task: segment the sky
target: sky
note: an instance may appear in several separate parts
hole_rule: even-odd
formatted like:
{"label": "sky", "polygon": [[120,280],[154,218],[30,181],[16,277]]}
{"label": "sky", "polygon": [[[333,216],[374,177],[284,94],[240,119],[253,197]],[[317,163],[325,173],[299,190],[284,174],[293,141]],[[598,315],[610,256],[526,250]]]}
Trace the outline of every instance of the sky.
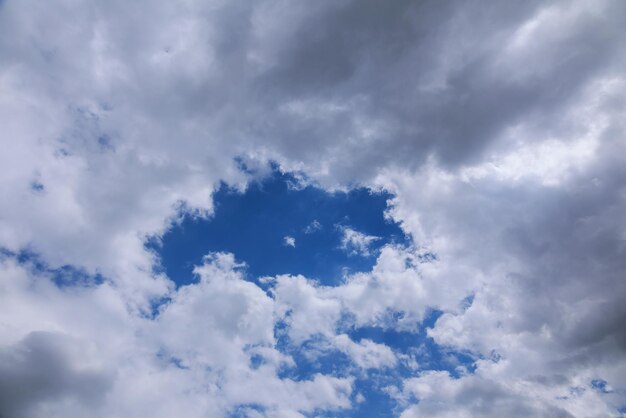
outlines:
{"label": "sky", "polygon": [[626,3],[620,0],[488,1],[259,0],[150,1],[2,0],[0,10],[0,418],[156,417],[224,418],[475,417],[626,417],[626,28]]}
{"label": "sky", "polygon": [[410,241],[396,222],[384,215],[390,195],[383,190],[376,192],[363,187],[344,192],[338,191],[330,193],[310,185],[305,185],[291,174],[279,172],[277,168],[266,176],[250,184],[243,194],[222,184],[213,195],[214,213],[208,220],[182,212],[180,221],[150,244],[150,248],[157,253],[163,270],[177,285],[186,284],[193,280],[193,270],[208,252],[231,252],[246,264],[246,271],[250,280],[283,274],[302,275],[328,285],[340,284],[345,275],[369,271],[375,264],[377,252],[385,245],[408,245]]}

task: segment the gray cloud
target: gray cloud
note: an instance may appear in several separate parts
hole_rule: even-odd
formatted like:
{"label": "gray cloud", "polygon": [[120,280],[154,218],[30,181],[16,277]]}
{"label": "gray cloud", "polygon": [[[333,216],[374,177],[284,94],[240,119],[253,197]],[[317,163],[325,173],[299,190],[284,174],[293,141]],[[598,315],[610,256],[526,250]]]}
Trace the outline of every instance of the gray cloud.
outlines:
{"label": "gray cloud", "polygon": [[83,405],[87,410],[102,402],[112,385],[114,376],[101,365],[89,366],[89,353],[81,350],[80,342],[64,335],[47,332],[32,332],[16,345],[2,349],[0,353],[0,416],[7,417],[31,416],[48,401],[57,402],[63,398]]}

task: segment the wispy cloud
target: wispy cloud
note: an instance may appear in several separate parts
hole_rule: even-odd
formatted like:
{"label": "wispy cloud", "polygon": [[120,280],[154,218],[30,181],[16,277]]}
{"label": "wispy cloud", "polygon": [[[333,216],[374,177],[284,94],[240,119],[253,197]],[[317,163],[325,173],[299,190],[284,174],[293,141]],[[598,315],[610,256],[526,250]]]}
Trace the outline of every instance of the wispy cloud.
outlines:
{"label": "wispy cloud", "polygon": [[380,239],[380,237],[368,235],[355,230],[349,227],[343,226],[338,227],[342,233],[340,248],[346,251],[350,254],[365,256],[371,256],[370,249],[371,244]]}
{"label": "wispy cloud", "polygon": [[322,225],[319,221],[315,219],[308,225],[304,228],[304,232],[305,234],[309,234],[313,233],[322,229]]}

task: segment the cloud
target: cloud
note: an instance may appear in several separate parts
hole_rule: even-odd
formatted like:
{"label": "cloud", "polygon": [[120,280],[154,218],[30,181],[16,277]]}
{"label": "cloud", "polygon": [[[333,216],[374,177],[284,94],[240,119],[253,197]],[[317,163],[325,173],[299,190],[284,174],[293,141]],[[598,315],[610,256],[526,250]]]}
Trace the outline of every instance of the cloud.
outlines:
{"label": "cloud", "polygon": [[114,377],[98,357],[98,349],[93,345],[89,345],[65,335],[51,332],[36,331],[30,333],[16,345],[5,348],[0,352],[0,413],[4,416],[28,416],[43,413],[47,402],[53,403],[59,399],[65,399],[71,403],[77,403],[86,410],[91,407],[96,407],[103,402],[104,398],[111,387]]}
{"label": "cloud", "polygon": [[303,342],[315,335],[330,337],[334,335],[335,324],[341,317],[341,302],[326,293],[331,289],[317,286],[314,282],[302,276],[293,276],[283,275],[276,278],[271,289],[277,304],[277,311],[286,321],[290,338],[297,343]]}
{"label": "cloud", "polygon": [[[9,173],[1,184],[4,195],[21,196],[2,206],[2,245],[15,250],[30,244],[52,264],[70,263],[104,271],[130,287],[140,287],[147,298],[165,292],[165,285],[141,274],[155,261],[143,250],[142,237],[163,232],[183,200],[188,209],[203,214],[211,213],[211,194],[221,180],[240,185],[246,180],[231,159],[240,156],[250,162],[274,158],[286,168],[302,171],[326,186],[338,187],[353,182],[369,184],[383,171],[394,167],[415,170],[431,156],[449,166],[472,163],[519,140],[529,143],[569,130],[569,137],[579,137],[587,122],[566,116],[573,105],[589,103],[583,96],[588,89],[621,89],[610,80],[618,81],[623,50],[620,46],[619,2],[559,2],[549,7],[536,3],[493,7],[484,15],[475,4],[458,2],[446,6],[402,1],[382,14],[374,2],[280,6],[272,1],[254,5],[190,3],[188,9],[174,10],[166,4],[138,4],[131,11],[116,3],[92,7],[82,3],[35,4],[6,2],[2,7],[3,39],[21,39],[0,44],[3,63],[1,115],[7,144],[2,163]],[[33,194],[27,186],[37,180],[47,193]],[[510,135],[521,129],[528,131],[521,140]],[[73,16],[73,26],[66,25],[67,15]],[[577,51],[564,56],[557,51]]]}
{"label": "cloud", "polygon": [[310,224],[306,226],[304,230],[305,234],[311,234],[322,229],[322,225],[318,220],[314,219]]}
{"label": "cloud", "polygon": [[370,245],[374,242],[380,239],[380,237],[372,236],[357,231],[348,227],[342,226],[340,229],[342,233],[340,248],[354,255],[369,256],[370,254]]}
{"label": "cloud", "polygon": [[295,238],[290,236],[285,236],[284,239],[284,244],[285,246],[294,247],[295,249],[296,243]]}
{"label": "cloud", "polygon": [[[201,280],[197,283],[183,287],[171,295],[171,300],[161,306],[155,319],[139,316],[127,309],[119,292],[104,284],[93,287],[58,288],[47,275],[35,273],[9,259],[2,259],[0,281],[2,310],[0,316],[2,324],[0,362],[1,413],[13,416],[37,417],[52,413],[67,416],[82,416],[88,411],[93,416],[140,416],[145,413],[166,417],[188,404],[190,416],[224,416],[237,405],[255,404],[269,411],[280,411],[284,414],[308,413],[320,408],[332,410],[350,407],[351,379],[318,374],[306,381],[278,377],[280,371],[293,365],[293,360],[276,350],[274,338],[274,302],[256,284],[243,280],[240,266],[230,254],[212,254],[196,270]],[[263,360],[261,367],[252,367],[252,356],[260,356]],[[43,327],[51,331],[37,331]]]}
{"label": "cloud", "polygon": [[[623,267],[623,223],[614,211],[624,207],[623,158],[613,153],[624,146],[624,139],[613,130],[622,123],[610,118],[611,122],[598,131],[590,125],[587,140],[594,144],[595,151],[578,161],[569,160],[557,171],[541,173],[526,170],[527,164],[513,177],[498,174],[507,167],[499,164],[497,171],[484,177],[467,177],[464,170],[452,171],[433,165],[425,167],[414,177],[397,176],[397,197],[391,213],[420,244],[438,257],[434,265],[466,272],[462,274],[440,276],[449,289],[464,289],[473,299],[470,308],[458,311],[439,305],[446,312],[428,333],[438,344],[471,351],[486,358],[504,359],[496,376],[486,363],[478,363],[477,374],[485,367],[491,380],[526,388],[520,392],[506,388],[488,396],[493,404],[501,397],[504,405],[530,396],[539,402],[535,406],[545,416],[613,416],[624,401],[590,394],[590,383],[597,376],[606,376],[621,387],[625,383],[622,377],[624,336],[617,324],[624,321],[624,313],[620,300],[624,290],[620,272]],[[500,416],[496,409],[473,413],[469,402],[481,402],[482,394],[475,399],[459,401],[457,407],[453,399],[434,401],[441,406],[435,413],[425,401],[407,410],[407,416],[439,416],[471,414]],[[531,389],[538,381],[545,382],[543,390],[568,399],[557,402],[540,397]],[[457,384],[480,388],[493,386],[493,382],[467,377]],[[610,99],[611,93],[596,91],[591,93],[599,103]],[[527,158],[524,152],[512,150],[503,159]],[[580,398],[567,394],[579,386],[589,393]],[[422,184],[421,196],[413,198],[413,184]],[[422,270],[425,282],[434,271]]]}
{"label": "cloud", "polygon": [[376,368],[391,367],[396,364],[396,358],[391,349],[387,346],[383,344],[378,344],[368,339],[364,339],[357,343],[353,342],[347,335],[342,334],[335,337],[333,342],[338,349],[346,354],[360,367],[365,369]]}
{"label": "cloud", "polygon": [[584,383],[567,381],[562,378],[550,382],[538,380],[530,381],[503,380],[498,379],[499,371],[489,369],[498,369],[498,365],[486,367],[480,374],[453,379],[445,372],[432,371],[405,381],[401,396],[414,396],[420,399],[419,404],[410,407],[401,414],[401,418],[426,417],[471,417],[475,416],[494,417],[502,416],[521,417],[535,415],[548,417],[607,416],[618,416],[613,408],[606,405],[601,393],[593,389],[589,383]]}
{"label": "cloud", "polygon": [[[396,389],[405,416],[616,416],[626,402],[624,279],[626,187],[624,3],[610,0],[500,3],[399,1],[381,8],[379,2],[188,2],[182,9],[167,2],[108,2],[11,0],[0,3],[0,142],[0,243],[0,414],[15,416],[175,416],[183,407],[189,416],[225,416],[239,406],[266,416],[295,416],[351,407],[354,378],[319,374],[305,380],[288,379],[281,372],[297,363],[280,349],[274,331],[283,322],[291,344],[299,348],[314,337],[331,341],[361,367],[394,367],[388,349],[375,342],[346,340],[342,326],[381,326],[415,333],[430,308],[443,312],[428,334],[434,344],[475,355],[476,372],[455,379],[443,372],[417,370]],[[212,195],[223,181],[241,191],[263,175],[270,160],[331,191],[361,185],[394,193],[387,216],[400,223],[413,240],[412,248],[383,247],[372,271],[349,275],[338,287],[324,287],[306,277],[284,275],[268,280],[265,290],[245,278],[231,254],[212,254],[197,270],[199,282],[177,289],[165,275],[154,271],[159,257],[145,247],[146,237],[159,237],[185,213],[208,218],[213,212]],[[104,277],[101,283],[57,287],[52,277],[64,265]],[[345,250],[368,256],[375,238],[344,227]],[[601,378],[615,391],[599,393],[590,382]],[[36,253],[41,265],[18,255]],[[253,355],[261,356],[261,365],[251,365]]]}

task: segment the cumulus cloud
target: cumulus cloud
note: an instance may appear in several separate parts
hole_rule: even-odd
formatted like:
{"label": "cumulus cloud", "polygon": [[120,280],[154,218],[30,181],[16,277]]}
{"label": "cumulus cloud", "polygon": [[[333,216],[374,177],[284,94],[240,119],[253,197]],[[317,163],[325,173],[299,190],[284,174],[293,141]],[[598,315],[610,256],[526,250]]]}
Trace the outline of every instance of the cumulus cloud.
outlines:
{"label": "cumulus cloud", "polygon": [[378,344],[368,339],[364,339],[357,343],[353,341],[344,333],[335,337],[333,342],[338,349],[346,354],[360,367],[364,369],[390,367],[396,365],[396,358],[391,349],[383,344]]}
{"label": "cumulus cloud", "polygon": [[[318,338],[346,355],[360,368],[395,367],[397,357],[392,348],[369,340],[351,341],[344,327],[374,326],[416,332],[430,308],[443,312],[427,335],[438,345],[472,354],[476,369],[455,378],[442,371],[415,370],[390,392],[401,405],[403,416],[617,416],[626,403],[625,265],[626,255],[626,100],[625,4],[619,1],[437,2],[399,1],[383,5],[376,1],[260,2],[189,1],[181,8],[166,2],[7,1],[0,2],[0,195],[0,415],[23,417],[62,416],[174,416],[184,409],[190,417],[224,416],[236,410],[251,416],[296,416],[353,407],[354,377],[319,374],[297,381],[282,374],[297,363],[277,345],[276,326],[283,324],[291,345],[306,351],[305,342]],[[387,213],[413,240],[409,247],[383,246],[373,270],[347,276],[338,287],[324,287],[307,277],[286,275],[267,279],[263,289],[246,278],[232,254],[212,254],[196,270],[199,282],[179,288],[155,268],[159,257],[144,246],[148,236],[157,239],[184,213],[206,218],[213,213],[212,195],[222,182],[241,190],[266,171],[270,160],[331,191],[360,185],[394,194]],[[344,250],[368,256],[375,238],[344,226]],[[104,280],[59,287],[53,277],[63,265]],[[591,383],[600,379],[614,390],[604,394]],[[38,262],[19,256],[37,253]],[[314,220],[304,232],[319,229]]]}

